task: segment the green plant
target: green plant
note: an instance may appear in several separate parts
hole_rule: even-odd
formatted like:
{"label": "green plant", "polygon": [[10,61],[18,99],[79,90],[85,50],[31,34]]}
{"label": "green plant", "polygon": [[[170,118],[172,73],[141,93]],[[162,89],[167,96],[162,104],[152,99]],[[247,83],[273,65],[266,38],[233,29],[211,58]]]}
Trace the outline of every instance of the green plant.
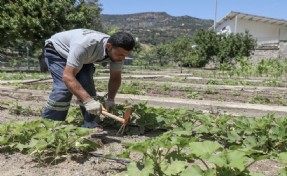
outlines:
{"label": "green plant", "polygon": [[187,94],[187,97],[193,99],[202,99],[202,98],[199,92],[195,92],[191,90],[189,90]]}
{"label": "green plant", "polygon": [[[287,140],[287,132],[284,127],[287,123],[287,117],[277,118],[270,114],[257,119],[250,118],[242,116],[236,118],[229,116],[216,116],[200,114],[189,114],[187,118],[180,119],[181,125],[172,127],[174,128],[160,136],[149,139],[141,142],[126,144],[127,150],[118,156],[125,157],[129,157],[132,152],[134,152],[142,154],[142,159],[129,164],[126,171],[130,175],[138,174],[143,175],[188,175],[192,174],[207,175],[260,175],[262,174],[250,172],[248,168],[255,162],[268,158],[273,158],[285,165],[287,164],[287,154],[285,145]],[[205,167],[204,169],[196,164],[200,161]],[[211,163],[215,166],[210,167]],[[282,174],[286,171],[281,170]]]}
{"label": "green plant", "polygon": [[161,87],[164,91],[168,91],[172,88],[169,87],[171,86],[167,84],[162,84]]}
{"label": "green plant", "polygon": [[11,103],[7,103],[9,104],[9,113],[12,114],[21,115],[28,116],[32,115],[33,116],[40,116],[41,114],[42,109],[41,111],[41,109],[35,110],[30,107],[31,106],[27,107],[22,107],[24,106],[20,105],[18,101],[15,101]]}
{"label": "green plant", "polygon": [[214,79],[209,79],[207,82],[207,84],[214,85],[219,85],[219,81],[218,81]]}
{"label": "green plant", "polygon": [[218,94],[219,92],[214,88],[207,88],[205,91],[206,94]]}
{"label": "green plant", "polygon": [[249,102],[251,103],[258,104],[270,104],[271,102],[272,101],[268,98],[264,96],[260,95],[256,95],[254,96],[253,96]]}
{"label": "green plant", "polygon": [[0,125],[0,152],[9,151],[17,151],[21,152],[25,154],[29,154],[37,159],[42,164],[49,162],[50,163],[65,158],[65,154],[72,152],[75,150],[83,152],[87,152],[96,149],[99,145],[86,139],[81,137],[88,135],[91,131],[90,129],[82,128],[77,127],[73,125],[67,124],[64,122],[54,121],[47,119],[37,120],[28,122],[20,121],[11,121]]}
{"label": "green plant", "polygon": [[135,81],[137,82],[124,83],[121,87],[119,91],[119,93],[127,94],[131,94],[140,95],[144,94],[144,93],[143,89],[146,87],[141,84],[139,83],[141,82]]}

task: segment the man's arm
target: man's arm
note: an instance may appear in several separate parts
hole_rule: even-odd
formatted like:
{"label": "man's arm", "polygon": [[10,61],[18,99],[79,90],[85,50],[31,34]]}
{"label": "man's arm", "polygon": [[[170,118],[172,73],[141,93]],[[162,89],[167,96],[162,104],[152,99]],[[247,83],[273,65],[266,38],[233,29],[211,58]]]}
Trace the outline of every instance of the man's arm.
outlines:
{"label": "man's arm", "polygon": [[66,66],[63,73],[63,80],[70,92],[72,92],[77,98],[83,102],[85,102],[91,99],[92,98],[89,94],[81,85],[76,78],[77,73],[81,70],[72,67],[68,65],[66,65]]}
{"label": "man's arm", "polygon": [[110,99],[114,100],[114,99],[121,84],[121,71],[111,71],[110,73],[110,77],[108,85],[108,99]]}

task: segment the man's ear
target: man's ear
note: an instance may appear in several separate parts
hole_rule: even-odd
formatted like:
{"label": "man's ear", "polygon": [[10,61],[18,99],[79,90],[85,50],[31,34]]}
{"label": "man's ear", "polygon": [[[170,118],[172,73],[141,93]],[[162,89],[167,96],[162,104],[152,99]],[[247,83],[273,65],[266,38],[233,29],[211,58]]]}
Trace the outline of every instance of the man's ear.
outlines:
{"label": "man's ear", "polygon": [[110,49],[112,47],[111,43],[106,43],[105,48]]}

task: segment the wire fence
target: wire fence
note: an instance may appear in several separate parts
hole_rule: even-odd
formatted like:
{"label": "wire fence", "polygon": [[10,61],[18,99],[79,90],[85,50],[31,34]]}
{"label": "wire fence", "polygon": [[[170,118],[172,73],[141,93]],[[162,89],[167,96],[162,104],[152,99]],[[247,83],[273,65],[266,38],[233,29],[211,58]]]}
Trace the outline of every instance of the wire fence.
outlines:
{"label": "wire fence", "polygon": [[38,58],[32,55],[29,48],[27,47],[25,48],[0,48],[0,71],[39,71],[40,69]]}

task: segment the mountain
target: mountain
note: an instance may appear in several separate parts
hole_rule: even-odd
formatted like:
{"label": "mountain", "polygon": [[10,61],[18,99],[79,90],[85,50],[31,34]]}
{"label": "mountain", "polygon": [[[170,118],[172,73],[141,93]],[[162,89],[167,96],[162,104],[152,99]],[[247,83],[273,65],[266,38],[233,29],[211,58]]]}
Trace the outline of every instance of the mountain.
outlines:
{"label": "mountain", "polygon": [[190,36],[200,29],[206,29],[212,26],[214,20],[209,20],[196,18],[188,16],[181,16],[177,17],[175,16],[171,16],[164,12],[148,12],[144,13],[140,13],[123,15],[115,15],[101,14],[101,20],[104,27],[111,28],[116,28],[122,31],[130,32],[134,37],[138,39],[140,43],[149,44],[153,44],[165,43],[175,39],[181,36],[186,36],[186,35]]}

